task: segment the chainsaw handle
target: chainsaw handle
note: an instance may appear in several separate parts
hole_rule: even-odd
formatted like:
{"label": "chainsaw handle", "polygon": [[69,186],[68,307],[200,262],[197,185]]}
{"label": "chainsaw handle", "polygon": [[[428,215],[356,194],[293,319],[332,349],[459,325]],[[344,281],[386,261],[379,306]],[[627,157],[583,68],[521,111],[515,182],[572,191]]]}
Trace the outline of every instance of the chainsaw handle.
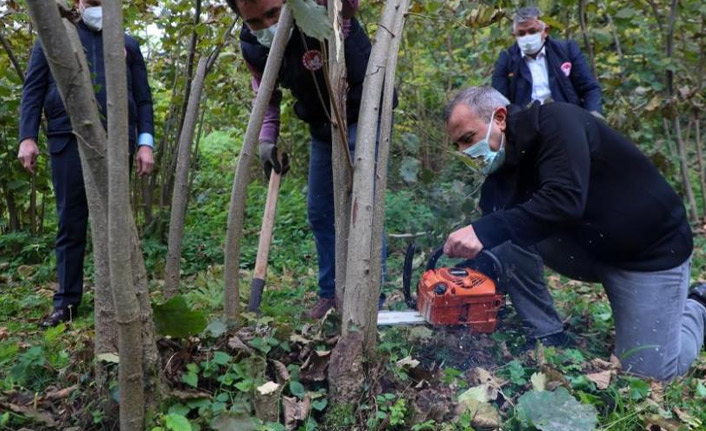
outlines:
{"label": "chainsaw handle", "polygon": [[[498,279],[498,281],[505,277],[504,267],[502,263],[496,255],[488,250],[484,249],[478,254],[482,254],[486,256],[492,261],[495,268]],[[430,257],[427,263],[426,270],[435,270],[437,262],[441,257],[444,253],[443,246],[435,250]]]}

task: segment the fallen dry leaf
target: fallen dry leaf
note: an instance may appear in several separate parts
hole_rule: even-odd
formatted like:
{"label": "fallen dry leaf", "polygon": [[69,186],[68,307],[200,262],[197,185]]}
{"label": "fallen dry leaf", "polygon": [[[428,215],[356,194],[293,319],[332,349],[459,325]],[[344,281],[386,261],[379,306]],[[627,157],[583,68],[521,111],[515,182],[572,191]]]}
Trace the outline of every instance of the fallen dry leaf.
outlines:
{"label": "fallen dry leaf", "polygon": [[281,362],[276,360],[272,360],[272,362],[277,372],[278,379],[280,380],[280,384],[286,382],[290,380],[290,375],[285,365]]}
{"label": "fallen dry leaf", "polygon": [[62,389],[52,391],[47,393],[44,397],[48,400],[55,400],[64,399],[68,397],[72,392],[76,390],[80,385],[76,384],[69,387]]}
{"label": "fallen dry leaf", "polygon": [[586,377],[589,380],[595,383],[598,389],[602,390],[607,389],[611,382],[613,377],[614,372],[611,370],[607,370],[596,373],[587,374]]}
{"label": "fallen dry leaf", "polygon": [[699,419],[691,415],[676,407],[673,410],[679,419],[691,429],[695,429],[702,430],[703,422]]}
{"label": "fallen dry leaf", "polygon": [[409,369],[417,367],[420,363],[421,362],[415,359],[414,358],[413,360],[411,356],[407,356],[397,361],[396,364],[397,367]]}
{"label": "fallen dry leaf", "polygon": [[293,431],[296,427],[298,422],[303,421],[308,417],[311,409],[311,400],[308,394],[304,399],[300,401],[295,397],[283,397],[283,407],[285,427],[288,431]]}
{"label": "fallen dry leaf", "polygon": [[5,327],[0,327],[0,341],[4,340],[8,338],[9,338],[9,332],[7,328]]}
{"label": "fallen dry leaf", "polygon": [[253,351],[250,347],[245,344],[238,336],[232,336],[228,341],[228,347],[229,347],[235,351],[240,351],[245,352],[250,355]]}

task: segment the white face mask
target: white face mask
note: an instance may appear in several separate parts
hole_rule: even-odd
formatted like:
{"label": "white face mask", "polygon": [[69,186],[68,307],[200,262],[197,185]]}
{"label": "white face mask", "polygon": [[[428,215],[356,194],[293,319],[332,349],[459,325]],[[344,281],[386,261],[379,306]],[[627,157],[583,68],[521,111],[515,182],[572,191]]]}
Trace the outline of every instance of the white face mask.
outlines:
{"label": "white face mask", "polygon": [[[264,29],[256,30],[250,30],[255,36],[260,44],[268,48],[270,48],[273,42],[278,29],[278,22],[269,27]],[[294,28],[290,29],[289,37],[290,39],[292,35],[293,29]]]}
{"label": "white face mask", "polygon": [[505,163],[505,150],[504,143],[505,137],[504,133],[502,133],[500,147],[496,152],[492,150],[489,143],[495,111],[494,110],[488,125],[488,130],[484,139],[464,150],[463,153],[468,156],[475,159],[479,159],[482,163],[481,173],[485,175],[489,175],[497,171]]}
{"label": "white face mask", "polygon": [[97,6],[93,7],[84,7],[81,13],[83,21],[88,28],[94,31],[101,31],[103,22],[102,21],[102,6]]}
{"label": "white face mask", "polygon": [[541,32],[531,34],[520,37],[517,38],[517,42],[520,49],[525,55],[532,55],[540,51],[544,43]]}

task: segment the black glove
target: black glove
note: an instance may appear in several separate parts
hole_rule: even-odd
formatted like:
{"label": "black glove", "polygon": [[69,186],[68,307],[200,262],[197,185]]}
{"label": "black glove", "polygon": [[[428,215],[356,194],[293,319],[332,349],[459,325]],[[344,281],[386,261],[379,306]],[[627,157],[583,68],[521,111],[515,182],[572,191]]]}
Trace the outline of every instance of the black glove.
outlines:
{"label": "black glove", "polygon": [[266,180],[269,180],[272,169],[277,173],[283,175],[289,170],[289,165],[288,156],[284,151],[279,158],[278,155],[277,146],[273,143],[268,141],[264,141],[259,143],[259,155],[262,162]]}

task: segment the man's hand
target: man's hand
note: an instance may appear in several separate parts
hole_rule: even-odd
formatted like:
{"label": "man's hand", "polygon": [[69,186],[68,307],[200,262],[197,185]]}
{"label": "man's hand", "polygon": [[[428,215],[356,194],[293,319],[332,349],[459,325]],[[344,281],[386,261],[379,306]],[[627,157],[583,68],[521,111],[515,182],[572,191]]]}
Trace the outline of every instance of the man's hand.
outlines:
{"label": "man's hand", "polygon": [[37,144],[35,140],[30,138],[26,138],[20,143],[20,147],[18,153],[18,158],[22,165],[24,169],[30,173],[34,173],[34,169],[36,165],[37,158],[39,154],[39,150]]}
{"label": "man's hand", "polygon": [[140,176],[149,175],[152,171],[154,164],[153,153],[152,148],[146,145],[138,147],[136,157],[137,167],[137,171]]}
{"label": "man's hand", "polygon": [[472,225],[469,225],[450,234],[444,245],[444,254],[453,258],[458,258],[471,259],[476,257],[476,256],[484,247],[476,235]]}
{"label": "man's hand", "polygon": [[275,143],[264,141],[259,143],[259,155],[262,162],[266,179],[269,180],[272,169],[277,173],[283,175],[289,170],[289,166],[288,155],[283,152],[279,158],[278,153]]}

